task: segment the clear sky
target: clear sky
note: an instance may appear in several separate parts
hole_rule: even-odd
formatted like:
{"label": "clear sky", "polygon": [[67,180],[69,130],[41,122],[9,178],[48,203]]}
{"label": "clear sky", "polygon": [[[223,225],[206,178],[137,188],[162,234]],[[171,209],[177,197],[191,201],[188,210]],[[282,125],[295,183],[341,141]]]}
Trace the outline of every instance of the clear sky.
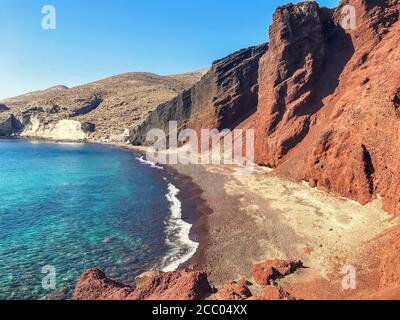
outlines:
{"label": "clear sky", "polygon": [[[200,69],[209,66],[213,61],[239,49],[267,41],[267,32],[273,12],[277,6],[290,2],[289,0],[45,0],[0,0],[0,99],[61,84],[71,87],[121,73],[135,71],[146,71],[161,74],[171,74]],[[46,5],[53,5],[56,9],[56,30],[46,30],[42,29],[42,8]],[[332,7],[338,4],[340,0],[319,0],[319,4]]]}

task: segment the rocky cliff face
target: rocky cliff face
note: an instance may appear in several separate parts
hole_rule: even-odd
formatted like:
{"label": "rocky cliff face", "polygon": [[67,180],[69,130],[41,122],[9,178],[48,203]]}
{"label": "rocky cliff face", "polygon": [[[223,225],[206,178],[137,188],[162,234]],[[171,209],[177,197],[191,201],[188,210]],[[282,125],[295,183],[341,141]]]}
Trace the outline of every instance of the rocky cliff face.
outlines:
{"label": "rocky cliff face", "polygon": [[[400,68],[394,68],[399,56],[399,24],[398,20],[400,5],[398,1],[346,0],[326,19],[326,15],[320,11],[319,15],[324,24],[324,37],[321,45],[325,44],[325,55],[315,56],[321,69],[307,68],[315,81],[309,92],[312,100],[300,102],[300,112],[293,114],[291,107],[285,105],[282,118],[271,132],[269,124],[276,119],[273,112],[269,112],[261,124],[263,136],[259,156],[259,161],[277,167],[277,172],[299,179],[304,179],[321,189],[356,200],[364,204],[380,194],[383,198],[385,209],[394,214],[400,214],[400,197],[397,183],[399,176],[398,166],[399,152],[398,138],[400,128],[398,120],[396,101],[400,84]],[[352,5],[355,9],[357,22],[355,30],[344,30],[340,25],[344,18],[341,12],[345,5]],[[260,87],[260,97],[259,112],[262,120],[264,102],[268,106],[271,78],[263,76],[264,68],[260,70],[260,82],[268,85]],[[292,29],[306,36],[310,33],[303,34],[305,29],[295,25]],[[267,123],[266,132],[262,126],[263,123]],[[307,7],[315,7],[310,4],[303,4]]]}
{"label": "rocky cliff face", "polygon": [[258,99],[258,74],[259,60],[268,48],[266,44],[241,50],[223,59],[214,62],[209,72],[196,84],[191,88],[186,90],[170,101],[161,105],[153,112],[149,116],[143,124],[131,132],[130,141],[134,144],[146,144],[146,133],[153,128],[161,129],[168,133],[168,121],[177,121],[179,130],[187,128],[198,130],[203,128],[212,129],[234,128],[248,117],[256,112]]}
{"label": "rocky cliff face", "polygon": [[259,76],[260,89],[258,110],[255,125],[257,131],[256,152],[257,161],[275,167],[281,164],[288,152],[296,146],[307,134],[311,124],[313,115],[317,110],[317,106],[313,106],[320,91],[317,87],[318,76],[322,74],[325,60],[329,50],[327,46],[326,32],[329,27],[329,12],[325,12],[314,2],[307,2],[295,6],[291,5],[278,8],[273,17],[273,23],[270,29],[270,36],[269,51],[261,58]]}
{"label": "rocky cliff face", "polygon": [[14,115],[9,115],[6,119],[1,122],[0,123],[0,136],[9,136],[18,131],[21,130],[21,125],[20,121],[13,116]]}
{"label": "rocky cliff face", "polygon": [[[394,214],[400,214],[398,182],[399,175],[398,166],[399,152],[398,137],[400,128],[396,111],[396,99],[400,85],[400,69],[393,67],[399,57],[399,13],[400,5],[398,1],[346,0],[334,11],[318,8],[313,2],[280,8],[274,16],[274,23],[271,29],[271,50],[262,59],[260,71],[260,90],[257,125],[258,133],[256,147],[258,162],[267,164],[277,168],[277,172],[294,178],[308,180],[312,186],[350,198],[365,204],[378,195],[382,195],[385,209]],[[340,26],[345,16],[341,13],[346,5],[354,6],[356,15],[356,30],[345,30]],[[292,33],[286,33],[282,24],[288,11],[291,18],[287,24]],[[300,59],[301,63],[296,66],[292,59]],[[283,85],[280,81],[281,73],[285,75]]]}
{"label": "rocky cliff face", "polygon": [[[400,152],[400,69],[398,65],[400,53],[400,28],[399,17],[400,3],[396,0],[345,0],[335,9],[320,8],[316,3],[311,1],[283,6],[276,10],[269,33],[269,44],[240,51],[215,63],[210,71],[201,82],[172,100],[158,107],[131,136],[131,143],[142,144],[149,129],[154,128],[166,129],[168,120],[177,120],[180,128],[215,128],[219,129],[250,128],[256,131],[255,152],[256,163],[274,167],[275,173],[299,180],[306,180],[314,187],[356,200],[363,204],[380,195],[383,199],[385,209],[394,214],[400,214],[400,168],[399,164]],[[355,29],[342,27],[348,16],[347,4],[355,8]]]}

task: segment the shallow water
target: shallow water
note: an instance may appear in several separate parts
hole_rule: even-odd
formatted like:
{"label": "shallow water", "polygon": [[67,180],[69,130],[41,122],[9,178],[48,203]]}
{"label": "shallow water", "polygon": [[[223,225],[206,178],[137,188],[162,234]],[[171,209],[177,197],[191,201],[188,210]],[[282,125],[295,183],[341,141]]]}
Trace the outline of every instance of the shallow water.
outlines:
{"label": "shallow water", "polygon": [[[166,256],[171,264],[188,255],[193,248],[185,247],[184,243],[172,243],[168,239],[167,226],[171,224],[171,208],[176,207],[176,199],[171,200],[171,184],[162,172],[140,162],[135,154],[120,149],[95,145],[41,143],[23,140],[0,140],[0,299],[61,299],[70,298],[77,280],[84,270],[94,267],[104,270],[109,276],[126,283],[132,283],[137,274],[155,267],[165,267]],[[55,267],[56,290],[42,288],[42,280],[47,274],[41,272],[44,266]]]}

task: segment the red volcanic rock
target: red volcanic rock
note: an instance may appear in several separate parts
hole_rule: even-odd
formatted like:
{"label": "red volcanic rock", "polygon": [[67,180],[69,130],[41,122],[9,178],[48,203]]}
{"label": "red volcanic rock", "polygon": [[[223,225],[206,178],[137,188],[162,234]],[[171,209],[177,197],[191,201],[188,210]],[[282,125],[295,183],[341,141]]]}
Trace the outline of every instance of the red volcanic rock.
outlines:
{"label": "red volcanic rock", "polygon": [[[313,1],[285,5],[276,10],[269,32],[269,44],[239,51],[223,59],[216,61],[208,74],[200,82],[171,101],[162,105],[148,117],[144,124],[132,132],[131,143],[138,144],[144,143],[147,131],[153,128],[167,129],[169,120],[177,120],[181,129],[251,129],[255,129],[255,162],[276,168],[275,174],[309,182],[311,186],[366,204],[379,195],[383,198],[384,209],[394,214],[400,214],[400,94],[400,70],[397,66],[400,54],[400,2],[396,0],[343,0],[336,9],[323,8]],[[344,29],[342,25],[348,14],[342,11],[347,4],[356,8],[356,29]]]}
{"label": "red volcanic rock", "polygon": [[205,298],[208,294],[212,293],[212,289],[209,283],[205,272],[195,272],[177,271],[175,272],[163,273],[152,278],[133,291],[127,298],[129,300],[199,300]]}
{"label": "red volcanic rock", "polygon": [[396,287],[398,288],[383,289],[376,292],[372,294],[367,296],[363,296],[357,299],[360,300],[372,300],[374,301],[381,300],[385,301],[390,300],[400,300],[400,287]]}
{"label": "red volcanic rock", "polygon": [[227,300],[245,300],[252,296],[252,294],[248,286],[249,282],[243,279],[242,280],[230,282],[226,284],[226,286],[218,291],[218,294],[222,299]]}
{"label": "red volcanic rock", "polygon": [[393,233],[390,238],[389,243],[386,244],[385,248],[381,257],[380,266],[380,288],[384,289],[389,288],[400,288],[400,231]]}
{"label": "red volcanic rock", "polygon": [[73,300],[123,300],[134,290],[129,286],[124,285],[107,277],[104,272],[98,269],[90,269],[83,274],[80,279],[75,289],[73,296]]}
{"label": "red volcanic rock", "polygon": [[74,300],[198,300],[204,298],[213,291],[207,279],[207,274],[203,272],[193,272],[179,271],[167,273],[159,273],[135,289],[131,287],[110,279],[101,270],[95,269],[90,269],[83,274],[76,287],[73,297]]}
{"label": "red volcanic rock", "polygon": [[267,286],[264,290],[264,295],[263,299],[266,300],[295,300],[292,296],[281,287],[277,286]]}
{"label": "red volcanic rock", "polygon": [[136,287],[140,287],[151,279],[162,274],[163,274],[163,272],[155,270],[151,270],[153,271],[148,271],[143,273],[139,275],[135,278]]}
{"label": "red volcanic rock", "polygon": [[263,297],[259,296],[251,296],[253,297],[249,297],[249,298],[245,300],[250,301],[263,301],[264,299]]}
{"label": "red volcanic rock", "polygon": [[[399,20],[400,2],[396,0],[379,1],[373,0],[344,0],[336,10],[321,8],[314,2],[287,5],[277,9],[270,31],[270,41],[268,50],[260,60],[259,77],[259,101],[257,113],[253,118],[256,129],[256,162],[276,167],[275,174],[308,181],[311,186],[349,198],[365,204],[379,194],[383,199],[384,209],[394,214],[400,214],[400,171],[399,106],[400,68],[392,68],[400,53],[400,25]],[[356,8],[356,30],[344,30],[341,25],[345,17],[341,12],[346,4]]]}
{"label": "red volcanic rock", "polygon": [[278,8],[273,17],[273,22],[270,28],[270,40],[268,50],[260,60],[259,77],[259,100],[256,124],[256,161],[271,166],[275,167],[281,163],[288,152],[300,142],[307,133],[312,120],[311,110],[307,110],[307,105],[311,102],[317,92],[315,85],[322,70],[327,50],[324,31],[324,14],[315,2],[304,2],[297,5],[290,4]]}
{"label": "red volcanic rock", "polygon": [[257,264],[253,266],[252,271],[252,275],[256,282],[260,285],[270,285],[272,281],[283,277],[295,272],[299,268],[303,267],[303,263],[301,261],[287,260],[281,260],[275,259],[277,260],[268,260],[262,263]]}
{"label": "red volcanic rock", "polygon": [[309,186],[312,188],[314,188],[318,186],[318,182],[317,181],[313,179],[309,179]]}

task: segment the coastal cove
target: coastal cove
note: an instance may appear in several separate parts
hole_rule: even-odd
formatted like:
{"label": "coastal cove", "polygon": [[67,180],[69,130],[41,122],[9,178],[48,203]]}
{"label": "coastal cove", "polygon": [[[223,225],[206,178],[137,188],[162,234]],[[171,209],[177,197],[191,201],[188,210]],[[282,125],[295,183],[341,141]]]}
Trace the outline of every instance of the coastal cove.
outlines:
{"label": "coastal cove", "polygon": [[[86,184],[81,179],[59,185],[64,191],[45,189],[45,194],[57,191],[49,203],[57,204],[60,199],[69,200],[69,205],[61,206],[61,216],[54,209],[46,218],[46,227],[35,232],[35,223],[17,236],[8,231],[18,227],[19,222],[40,217],[40,210],[26,207],[30,192],[14,192],[15,197],[21,196],[16,227],[8,214],[13,210],[0,203],[2,243],[0,255],[5,262],[1,280],[0,294],[8,299],[36,297],[43,299],[70,299],[80,275],[87,269],[95,267],[102,269],[111,278],[133,286],[136,276],[148,270],[174,271],[186,268],[207,272],[211,284],[218,287],[232,279],[251,278],[251,265],[266,259],[301,259],[307,267],[283,282],[296,296],[306,299],[325,298],[342,299],[358,294],[367,294],[375,289],[375,280],[371,281],[370,270],[377,264],[376,238],[395,225],[395,221],[389,222],[387,213],[383,211],[380,198],[366,206],[313,189],[303,183],[280,178],[266,168],[258,167],[250,174],[244,174],[233,165],[174,165],[162,166],[145,160],[146,148],[120,144],[101,145],[96,143],[59,143],[42,140],[0,139],[0,147],[3,157],[1,182],[7,181],[2,176],[16,171],[4,166],[5,146],[16,148],[46,149],[46,172],[42,172],[44,181],[51,180],[54,167],[63,157],[53,157],[59,152],[84,156],[83,161],[64,163],[63,177],[79,163],[79,169],[91,167],[89,188],[90,192],[81,199],[79,189]],[[361,272],[359,280],[360,289],[356,293],[341,291],[341,267],[350,263],[357,265]],[[43,275],[40,268],[57,263],[57,289],[45,292],[41,287]],[[24,158],[27,177],[31,171],[40,174],[35,157]],[[28,188],[13,176],[8,182],[9,187]],[[94,210],[86,203],[91,192]],[[36,183],[33,194],[37,194],[42,185]],[[18,153],[14,149],[12,159],[19,160]],[[54,222],[57,218],[62,225],[54,228]],[[2,199],[7,195],[6,188],[2,187]],[[77,221],[70,213],[85,218]],[[256,294],[260,288],[256,286],[252,288]],[[106,177],[112,181],[100,183]],[[122,188],[123,194],[116,198],[114,193],[120,194]]]}
{"label": "coastal cove", "polygon": [[400,4],[400,0],[321,0],[288,2],[283,0],[235,3],[198,2],[194,7],[164,3],[139,6],[123,0],[116,6],[105,3],[87,4],[78,13],[68,1],[56,5],[59,31],[39,29],[40,1],[32,0],[32,6],[22,6],[6,0],[4,12],[18,12],[14,19],[2,18],[4,35],[10,35],[2,59],[4,73],[0,104],[0,300],[157,301],[153,314],[188,315],[190,308],[169,307],[164,301],[203,301],[211,306],[222,301],[321,300],[400,300]]}
{"label": "coastal cove", "polygon": [[[191,225],[197,218],[197,209],[201,207],[200,191],[187,179],[169,170],[144,161],[142,156],[138,153],[111,146],[77,143],[58,143],[41,140],[15,139],[0,139],[0,239],[1,274],[0,279],[0,299],[70,299],[75,286],[82,272],[89,268],[98,267],[117,280],[133,284],[136,276],[143,272],[154,269],[169,271],[175,270],[192,256],[198,247],[199,236],[190,233]],[[54,267],[56,274],[56,290],[46,290],[41,286],[46,274],[43,267]]]}

